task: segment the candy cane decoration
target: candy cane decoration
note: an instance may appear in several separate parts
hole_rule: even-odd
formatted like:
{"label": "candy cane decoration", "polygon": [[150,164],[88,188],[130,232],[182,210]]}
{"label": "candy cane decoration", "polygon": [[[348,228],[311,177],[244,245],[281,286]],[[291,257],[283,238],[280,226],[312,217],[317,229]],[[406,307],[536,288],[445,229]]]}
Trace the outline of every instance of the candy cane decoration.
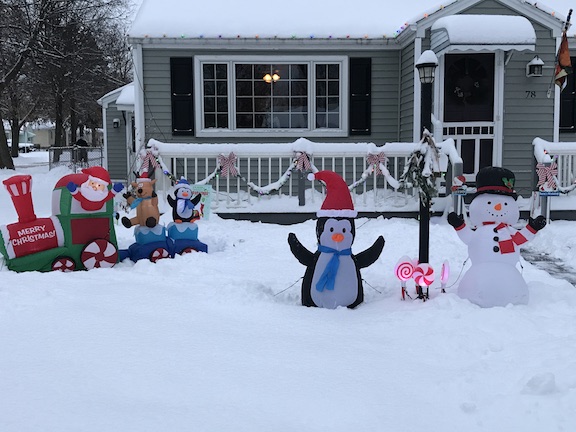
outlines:
{"label": "candy cane decoration", "polygon": [[402,300],[405,300],[406,292],[406,281],[412,277],[414,270],[414,266],[411,259],[406,256],[402,256],[398,262],[395,267],[395,273],[397,278],[401,281],[402,295]]}
{"label": "candy cane decoration", "polygon": [[423,291],[419,290],[419,297],[424,298],[428,298],[428,288],[434,281],[434,270],[430,264],[424,263],[419,263],[415,269],[413,275],[415,282],[419,287],[426,287],[426,294],[424,297]]}
{"label": "candy cane decoration", "polygon": [[445,260],[442,265],[440,278],[441,286],[441,292],[444,293],[446,292],[445,289],[447,283],[449,278],[450,271],[449,262]]}

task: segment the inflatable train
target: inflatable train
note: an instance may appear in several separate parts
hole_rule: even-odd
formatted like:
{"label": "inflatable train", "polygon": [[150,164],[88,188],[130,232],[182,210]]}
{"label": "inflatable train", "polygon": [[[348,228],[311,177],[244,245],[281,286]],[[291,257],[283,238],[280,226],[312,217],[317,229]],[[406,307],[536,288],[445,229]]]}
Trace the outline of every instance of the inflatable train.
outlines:
{"label": "inflatable train", "polygon": [[107,201],[100,209],[93,211],[84,211],[65,186],[70,182],[82,185],[88,178],[88,174],[68,174],[59,180],[52,192],[52,217],[38,218],[34,212],[31,188],[32,179],[30,175],[17,175],[3,181],[18,215],[18,222],[0,226],[0,250],[9,269],[19,272],[24,271],[50,271],[54,270],[69,271],[113,266],[118,260],[117,242],[113,225],[114,204],[112,200]]}

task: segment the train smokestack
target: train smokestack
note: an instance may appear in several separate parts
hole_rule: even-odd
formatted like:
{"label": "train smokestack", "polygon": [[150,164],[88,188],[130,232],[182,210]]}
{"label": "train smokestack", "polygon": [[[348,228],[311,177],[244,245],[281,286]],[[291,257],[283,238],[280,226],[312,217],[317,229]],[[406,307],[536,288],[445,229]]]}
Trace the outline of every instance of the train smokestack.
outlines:
{"label": "train smokestack", "polygon": [[20,223],[27,223],[36,220],[37,218],[34,212],[31,189],[32,177],[29,175],[17,175],[4,180],[3,183],[11,197],[13,204],[18,215],[18,219]]}

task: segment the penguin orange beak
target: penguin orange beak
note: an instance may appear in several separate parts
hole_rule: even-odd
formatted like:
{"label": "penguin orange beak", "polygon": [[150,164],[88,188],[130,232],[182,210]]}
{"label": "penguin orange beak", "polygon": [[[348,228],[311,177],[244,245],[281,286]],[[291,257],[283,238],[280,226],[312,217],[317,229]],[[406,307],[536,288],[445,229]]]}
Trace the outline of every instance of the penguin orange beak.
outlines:
{"label": "penguin orange beak", "polygon": [[333,241],[338,243],[344,240],[344,235],[341,233],[336,233],[332,235],[332,239]]}
{"label": "penguin orange beak", "polygon": [[502,204],[501,203],[497,203],[494,207],[495,210],[497,211],[501,211],[502,208]]}

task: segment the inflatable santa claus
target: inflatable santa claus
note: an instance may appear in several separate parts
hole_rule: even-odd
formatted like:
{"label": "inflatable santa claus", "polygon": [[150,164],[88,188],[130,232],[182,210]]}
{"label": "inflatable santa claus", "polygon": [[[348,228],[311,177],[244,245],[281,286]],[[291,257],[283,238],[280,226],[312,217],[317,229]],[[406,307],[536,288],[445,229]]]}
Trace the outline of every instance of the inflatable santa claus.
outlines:
{"label": "inflatable santa claus", "polygon": [[106,202],[113,198],[119,192],[124,189],[123,183],[115,183],[110,191],[108,188],[110,181],[110,176],[107,170],[98,166],[83,169],[81,172],[89,176],[83,184],[79,185],[71,181],[66,186],[75,200],[79,202],[81,208],[85,211],[93,212],[94,211],[100,211],[104,206]]}

